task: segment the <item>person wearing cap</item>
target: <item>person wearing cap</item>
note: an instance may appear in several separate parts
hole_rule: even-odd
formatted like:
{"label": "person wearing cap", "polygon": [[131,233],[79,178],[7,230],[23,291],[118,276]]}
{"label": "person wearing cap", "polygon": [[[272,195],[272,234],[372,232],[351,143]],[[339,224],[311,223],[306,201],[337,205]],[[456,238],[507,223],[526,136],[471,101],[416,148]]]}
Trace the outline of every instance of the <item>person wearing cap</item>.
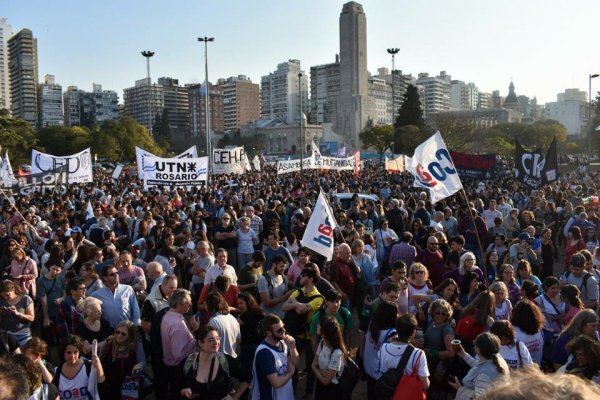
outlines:
{"label": "person wearing cap", "polygon": [[518,265],[519,261],[523,260],[527,260],[531,264],[538,264],[538,257],[532,248],[533,238],[526,232],[521,232],[518,237],[518,242],[510,246],[509,251],[509,260],[516,272]]}
{"label": "person wearing cap", "polygon": [[560,280],[562,286],[569,284],[575,285],[581,293],[581,300],[586,308],[595,309],[599,303],[599,285],[597,280],[590,273],[585,270],[586,264],[586,260],[584,255],[579,252],[571,255],[569,266],[569,270],[561,275]]}

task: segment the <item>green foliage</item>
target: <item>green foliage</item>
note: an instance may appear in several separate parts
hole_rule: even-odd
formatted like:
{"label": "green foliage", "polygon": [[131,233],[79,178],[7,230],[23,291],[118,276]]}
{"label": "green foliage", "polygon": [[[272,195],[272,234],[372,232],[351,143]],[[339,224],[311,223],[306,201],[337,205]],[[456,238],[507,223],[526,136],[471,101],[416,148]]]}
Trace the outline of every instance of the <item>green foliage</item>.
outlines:
{"label": "green foliage", "polygon": [[[547,120],[545,121],[538,121],[532,124],[514,123],[500,124],[493,127],[484,132],[482,136],[485,137],[484,144],[482,150],[499,153],[504,152],[508,153],[504,155],[514,155],[515,139],[518,139],[523,146],[528,149],[533,149],[539,147],[546,150],[550,145],[555,136],[559,147],[566,142],[567,134],[566,128],[558,122],[553,120]],[[507,145],[510,144],[511,151],[508,151]]]}
{"label": "green foliage", "polygon": [[368,127],[359,134],[360,139],[366,149],[373,148],[383,159],[383,154],[392,144],[394,137],[393,133],[394,129],[392,125],[380,125]]}
{"label": "green foliage", "polygon": [[428,138],[430,135],[417,126],[415,125],[407,125],[395,129],[394,134],[394,147],[393,152],[396,154],[403,154],[412,156],[416,147]]}
{"label": "green foliage", "polygon": [[470,152],[475,151],[481,151],[476,139],[481,135],[473,120],[466,118],[458,118],[450,115],[436,114],[433,118],[433,124],[436,130],[440,132],[448,149],[451,151]]}
{"label": "green foliage", "polygon": [[37,145],[37,139],[31,126],[23,120],[9,117],[7,112],[0,113],[0,144],[2,147],[2,155],[8,150],[11,161],[14,168],[23,163],[29,164],[31,160],[31,149]]}
{"label": "green foliage", "polygon": [[397,128],[409,125],[414,125],[423,130],[425,127],[425,122],[423,118],[423,113],[417,87],[413,85],[409,85],[406,92],[403,97],[403,102],[395,121],[394,126]]}
{"label": "green foliage", "polygon": [[47,153],[59,156],[64,156],[79,152],[84,149],[90,146],[92,138],[87,128],[77,127],[55,126],[48,126],[37,131],[38,144],[39,148],[43,148]]}
{"label": "green foliage", "polygon": [[168,110],[165,108],[163,111],[162,115],[158,114],[156,116],[152,131],[155,141],[162,147],[168,148],[171,147],[172,134],[171,129],[169,123],[169,117]]}
{"label": "green foliage", "polygon": [[92,152],[99,155],[99,157],[108,159],[115,162],[135,160],[135,147],[137,146],[158,156],[166,155],[166,149],[158,145],[151,136],[146,128],[130,117],[124,117],[117,120],[106,121],[96,130],[92,132]]}

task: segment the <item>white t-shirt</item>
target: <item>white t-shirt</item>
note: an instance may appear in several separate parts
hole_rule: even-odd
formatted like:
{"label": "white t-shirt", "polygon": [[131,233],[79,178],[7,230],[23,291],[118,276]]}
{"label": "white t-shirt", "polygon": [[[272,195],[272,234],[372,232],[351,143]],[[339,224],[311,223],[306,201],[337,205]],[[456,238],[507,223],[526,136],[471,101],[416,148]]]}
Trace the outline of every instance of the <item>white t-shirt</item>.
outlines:
{"label": "white t-shirt", "polygon": [[318,361],[319,369],[324,370],[331,370],[336,371],[336,375],[332,379],[332,383],[337,384],[339,383],[339,377],[341,377],[344,368],[343,355],[341,349],[337,349],[333,350],[321,340],[317,349],[316,354]]}
{"label": "white t-shirt", "polygon": [[[534,363],[533,362],[530,352],[524,343],[518,340],[515,345],[501,345],[500,351],[500,355],[504,358],[506,362],[511,369],[516,369],[528,366]],[[519,354],[517,350],[517,344],[518,344],[521,356],[519,361]]]}
{"label": "white t-shirt", "polygon": [[[401,358],[408,346],[407,344],[390,343],[386,343],[379,349],[379,357],[380,361],[379,368],[379,372],[382,374],[391,369],[396,368]],[[417,367],[417,375],[420,377],[427,377],[430,375],[425,354],[422,349],[415,349],[411,355],[404,371],[404,375],[411,375],[414,371],[413,367]]]}
{"label": "white t-shirt", "polygon": [[544,341],[542,332],[541,330],[535,334],[531,335],[527,334],[522,331],[518,327],[514,326],[515,336],[515,340],[523,342],[528,349],[533,360],[535,362],[539,365],[541,365]]}
{"label": "white t-shirt", "polygon": [[205,275],[204,282],[205,286],[215,282],[216,278],[221,275],[229,276],[232,285],[237,287],[237,275],[235,269],[230,265],[226,265],[224,269],[221,269],[219,265],[215,264],[207,270]]}
{"label": "white t-shirt", "polygon": [[236,359],[240,350],[241,334],[240,325],[236,318],[229,314],[223,314],[217,313],[209,320],[208,324],[216,329],[221,339],[219,352],[220,351]]}
{"label": "white t-shirt", "polygon": [[500,308],[496,304],[495,311],[495,320],[510,320],[510,316],[512,309],[512,305],[510,301],[511,300],[506,299],[500,304]]}

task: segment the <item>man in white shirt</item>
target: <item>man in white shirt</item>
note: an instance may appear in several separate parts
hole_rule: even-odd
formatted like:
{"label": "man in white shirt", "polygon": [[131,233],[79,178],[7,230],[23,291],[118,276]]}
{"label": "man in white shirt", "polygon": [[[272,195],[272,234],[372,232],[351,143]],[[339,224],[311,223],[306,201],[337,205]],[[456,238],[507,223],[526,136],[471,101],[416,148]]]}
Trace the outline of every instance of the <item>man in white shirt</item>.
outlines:
{"label": "man in white shirt", "polygon": [[216,259],[216,264],[209,268],[206,272],[204,280],[204,285],[209,285],[215,282],[217,276],[224,275],[229,277],[232,285],[237,286],[237,275],[235,270],[233,266],[227,264],[228,258],[228,254],[226,249],[220,248],[216,251],[217,258]]}
{"label": "man in white shirt", "polygon": [[497,203],[496,204],[496,200],[492,199],[489,202],[489,208],[483,211],[483,217],[486,223],[487,228],[488,230],[494,227],[494,219],[497,218],[503,219],[503,215],[502,214],[496,207]]}

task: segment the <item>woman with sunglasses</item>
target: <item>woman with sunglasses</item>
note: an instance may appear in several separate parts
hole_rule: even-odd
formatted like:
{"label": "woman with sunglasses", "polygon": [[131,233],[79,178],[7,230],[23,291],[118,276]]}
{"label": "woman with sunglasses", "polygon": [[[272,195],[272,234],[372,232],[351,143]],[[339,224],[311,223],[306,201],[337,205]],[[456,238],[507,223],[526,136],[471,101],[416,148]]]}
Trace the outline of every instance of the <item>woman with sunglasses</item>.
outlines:
{"label": "woman with sunglasses", "polygon": [[[198,347],[198,351],[188,356],[183,365],[184,385],[180,392],[181,396],[187,399],[218,400],[239,400],[248,387],[251,377],[250,369],[246,366],[241,365],[239,361],[219,352],[220,338],[215,328],[208,325],[202,325],[195,334]],[[237,379],[238,383],[234,388],[233,378]]]}
{"label": "woman with sunglasses", "polygon": [[146,363],[146,359],[142,343],[138,336],[138,331],[136,326],[130,321],[126,320],[120,322],[115,329],[114,334],[105,341],[99,344],[98,349],[98,353],[101,362],[104,367],[106,376],[106,380],[105,384],[100,386],[100,393],[102,398],[111,399],[118,399],[121,395],[121,387],[126,377],[144,369]]}
{"label": "woman with sunglasses", "polygon": [[35,283],[38,276],[38,271],[36,262],[34,260],[27,256],[25,250],[19,246],[12,250],[12,261],[10,265],[10,276],[20,285],[23,292],[30,295],[34,301],[36,297],[36,285]]}
{"label": "woman with sunglasses", "polygon": [[[408,274],[408,297],[409,305],[408,312],[416,316],[417,311],[413,297],[415,295],[428,295],[433,287],[429,278],[429,273],[426,267],[421,263],[415,262],[410,267]],[[423,301],[418,303],[423,307]]]}

